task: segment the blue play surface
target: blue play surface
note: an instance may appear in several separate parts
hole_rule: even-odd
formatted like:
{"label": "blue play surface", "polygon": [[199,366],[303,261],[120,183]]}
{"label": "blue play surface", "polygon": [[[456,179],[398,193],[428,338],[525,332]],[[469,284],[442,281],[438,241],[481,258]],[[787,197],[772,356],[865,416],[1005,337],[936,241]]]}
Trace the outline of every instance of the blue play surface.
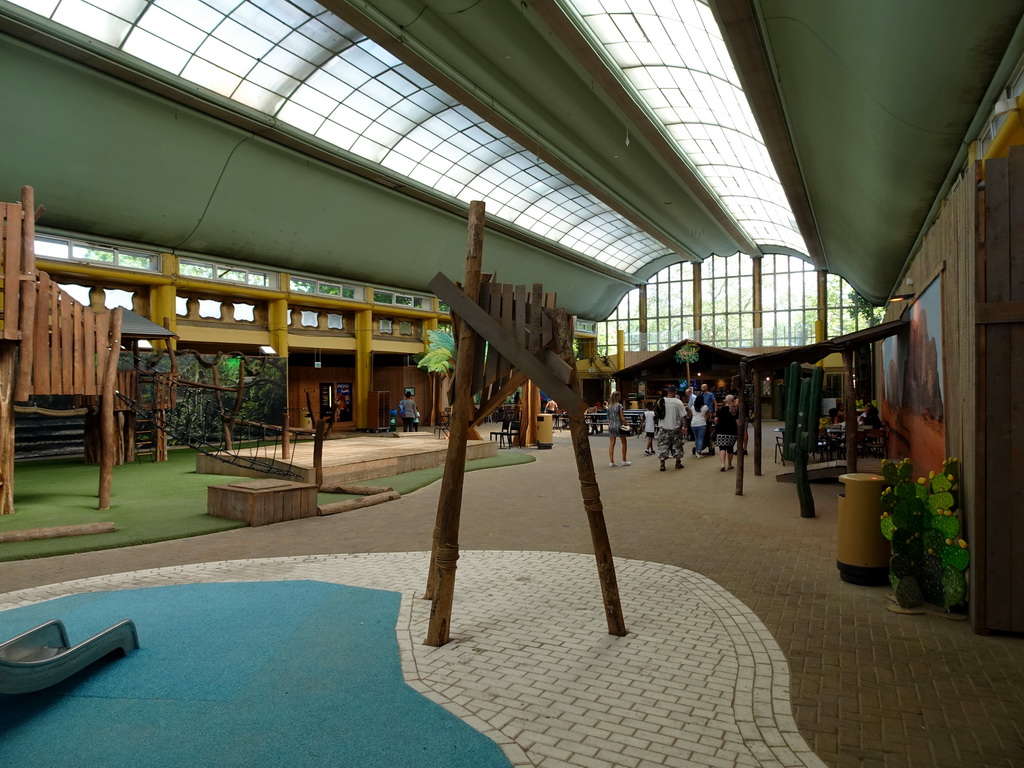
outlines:
{"label": "blue play surface", "polygon": [[395,630],[400,594],[308,581],[184,585],[75,595],[0,613],[0,639],[7,639],[53,618],[63,619],[73,645],[127,617],[136,621],[141,648],[126,657],[102,661],[75,677],[40,693],[0,697],[0,765],[13,767],[145,765],[149,768],[192,766],[350,766],[362,768],[504,768],[511,765],[495,743],[403,683]]}

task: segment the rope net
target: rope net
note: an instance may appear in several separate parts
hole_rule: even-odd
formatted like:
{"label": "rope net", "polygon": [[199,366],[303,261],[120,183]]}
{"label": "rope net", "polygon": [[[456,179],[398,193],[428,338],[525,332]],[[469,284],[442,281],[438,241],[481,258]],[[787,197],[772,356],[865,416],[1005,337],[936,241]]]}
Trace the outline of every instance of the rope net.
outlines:
{"label": "rope net", "polygon": [[135,392],[117,392],[118,398],[141,419],[167,434],[170,443],[190,447],[220,461],[264,474],[302,479],[291,462],[281,458],[282,427],[286,390],[284,362],[276,359],[247,357],[239,353],[204,355],[193,352],[178,352],[174,359],[162,352],[145,355],[122,354],[122,367],[127,360],[137,373]]}

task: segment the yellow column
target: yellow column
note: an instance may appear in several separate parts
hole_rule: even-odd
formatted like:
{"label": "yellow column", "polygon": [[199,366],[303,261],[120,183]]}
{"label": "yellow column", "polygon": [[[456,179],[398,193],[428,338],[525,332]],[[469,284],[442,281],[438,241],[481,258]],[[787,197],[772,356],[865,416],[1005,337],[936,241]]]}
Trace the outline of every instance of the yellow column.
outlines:
{"label": "yellow column", "polygon": [[620,328],[617,331],[617,342],[616,365],[618,370],[625,368],[625,331]]}
{"label": "yellow column", "polygon": [[366,429],[369,422],[367,411],[370,390],[372,385],[372,339],[373,317],[372,309],[368,309],[356,311],[355,322],[356,352],[353,412],[356,429]]}
{"label": "yellow column", "polygon": [[287,299],[270,299],[268,303],[268,328],[269,344],[280,357],[287,357],[289,353],[288,332],[288,304]]}
{"label": "yellow column", "polygon": [[763,300],[762,287],[763,283],[762,260],[761,256],[752,257],[753,275],[753,343],[754,347],[763,347]]}
{"label": "yellow column", "polygon": [[[175,333],[177,324],[176,303],[176,286],[172,283],[154,285],[150,287],[149,306],[149,320]],[[178,266],[178,259],[174,254],[163,253],[161,257],[161,272],[170,278],[177,274]],[[154,345],[155,349],[174,349],[175,339],[169,339],[165,342],[158,340]]]}
{"label": "yellow column", "polygon": [[648,324],[647,293],[647,285],[645,284],[639,287],[639,307],[638,328],[640,335],[640,351],[646,352],[649,348],[648,341]]}
{"label": "yellow column", "polygon": [[693,282],[694,331],[694,340],[698,341],[702,341],[702,332],[703,328],[702,317],[703,312],[702,301],[702,285],[701,281],[702,275],[700,262],[695,262],[692,264]]}
{"label": "yellow column", "polygon": [[817,271],[817,319],[815,329],[815,342],[820,343],[826,341],[827,323],[827,273],[823,270]]}

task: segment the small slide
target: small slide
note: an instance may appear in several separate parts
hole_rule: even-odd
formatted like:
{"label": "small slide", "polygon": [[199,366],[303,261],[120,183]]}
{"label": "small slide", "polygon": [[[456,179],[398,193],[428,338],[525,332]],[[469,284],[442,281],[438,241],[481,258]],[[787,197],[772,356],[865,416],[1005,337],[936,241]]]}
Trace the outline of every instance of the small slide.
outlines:
{"label": "small slide", "polygon": [[17,694],[38,691],[57,683],[110,654],[116,652],[126,655],[139,647],[135,623],[131,620],[122,621],[77,645],[70,647],[65,627],[60,620],[53,620],[0,644],[0,694]]}

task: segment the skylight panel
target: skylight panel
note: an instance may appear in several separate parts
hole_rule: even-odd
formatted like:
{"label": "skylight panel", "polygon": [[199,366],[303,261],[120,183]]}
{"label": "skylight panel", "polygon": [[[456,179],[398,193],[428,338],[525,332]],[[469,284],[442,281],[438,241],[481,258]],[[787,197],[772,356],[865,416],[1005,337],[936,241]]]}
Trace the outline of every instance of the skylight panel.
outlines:
{"label": "skylight panel", "polygon": [[209,62],[241,78],[251,70],[255,63],[255,59],[243,53],[239,50],[213,37],[206,39],[197,51],[197,55]]}
{"label": "skylight panel", "polygon": [[129,35],[123,46],[124,51],[166,71],[176,74],[180,73],[190,58],[191,54],[179,47],[140,28],[135,28]]}
{"label": "skylight panel", "polygon": [[[680,153],[689,159],[721,201],[723,206],[756,243],[786,244],[803,253],[807,252],[784,196],[706,0],[606,1],[566,0],[595,43],[622,72],[630,88],[675,141]],[[765,195],[756,206],[738,202],[740,193]]]}
{"label": "skylight panel", "polygon": [[[484,199],[490,213],[610,266],[633,269],[668,252],[663,246],[497,129],[312,0],[90,0],[60,0],[18,0],[25,7],[113,45],[164,70],[273,117],[282,123],[459,200]],[[622,57],[630,60],[648,55],[650,40],[670,37],[670,30],[650,13],[651,3],[634,4],[647,18],[637,17],[624,0],[594,1],[596,13],[615,12],[619,17],[606,23],[623,42]],[[644,90],[656,91],[653,74],[643,82]],[[670,107],[679,98],[660,97]]]}
{"label": "skylight panel", "polygon": [[141,17],[137,23],[139,27],[193,54],[206,38],[206,33],[189,23],[157,7],[150,7]]}
{"label": "skylight panel", "polygon": [[[273,42],[267,37],[250,30],[229,18],[217,26],[215,36],[236,50],[243,53],[249,58],[260,59],[273,47]],[[274,40],[281,39],[282,35]]]}
{"label": "skylight panel", "polygon": [[129,30],[129,23],[124,19],[80,0],[63,0],[57,8],[54,20],[89,36],[115,47],[119,46]]}

